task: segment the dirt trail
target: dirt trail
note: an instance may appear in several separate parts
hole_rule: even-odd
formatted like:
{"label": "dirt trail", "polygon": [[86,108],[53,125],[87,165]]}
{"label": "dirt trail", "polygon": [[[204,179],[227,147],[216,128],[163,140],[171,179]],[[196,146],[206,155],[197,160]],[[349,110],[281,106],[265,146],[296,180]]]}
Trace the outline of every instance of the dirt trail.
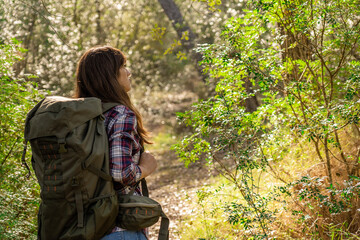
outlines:
{"label": "dirt trail", "polygon": [[[170,150],[170,146],[174,141],[167,141],[166,138],[160,138],[161,144],[154,139],[154,145],[148,148],[156,157],[158,161],[158,169],[151,175],[147,179],[150,197],[158,201],[162,206],[164,211],[170,220],[170,239],[173,240],[181,239],[179,232],[182,219],[193,213],[194,209],[190,202],[195,200],[196,190],[207,182],[209,177],[209,171],[198,163],[190,164],[187,169],[183,163],[179,161],[174,151]],[[144,121],[147,125],[146,127],[151,130],[153,136],[177,135],[173,132],[183,132],[188,130],[183,129],[179,129],[176,119],[176,112],[183,112],[187,110],[191,104],[197,101],[198,97],[195,93],[186,91],[180,92],[168,92],[149,96],[149,100],[144,99],[138,104],[144,109]],[[158,232],[160,225],[160,221],[156,225],[150,228],[150,240],[157,240]],[[192,197],[186,198],[187,195]]]}
{"label": "dirt trail", "polygon": [[[209,175],[209,171],[199,164],[193,164],[186,168],[185,168],[184,164],[179,161],[173,150],[165,149],[160,152],[153,152],[157,156],[158,164],[158,168],[156,172],[147,178],[150,195],[150,197],[158,201],[162,206],[164,211],[170,220],[170,240],[182,239],[179,234],[179,229],[182,219],[193,212],[193,210],[190,201],[192,199],[186,199],[186,195],[190,196],[194,196],[197,189],[207,182]],[[150,239],[155,240],[157,239],[160,222],[154,226],[150,228]]]}

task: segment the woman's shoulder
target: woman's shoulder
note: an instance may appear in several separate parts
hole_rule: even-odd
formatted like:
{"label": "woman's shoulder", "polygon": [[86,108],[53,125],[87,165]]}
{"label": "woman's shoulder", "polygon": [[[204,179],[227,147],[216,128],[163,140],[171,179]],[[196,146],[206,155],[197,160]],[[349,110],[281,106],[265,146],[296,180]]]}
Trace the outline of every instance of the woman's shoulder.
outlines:
{"label": "woman's shoulder", "polygon": [[131,109],[124,105],[116,105],[116,106],[112,108],[107,112],[105,113],[105,117],[109,117],[114,118],[122,116],[123,117],[129,116],[130,117],[135,117],[135,114]]}
{"label": "woman's shoulder", "polygon": [[116,128],[120,128],[124,130],[131,130],[136,129],[137,122],[135,113],[130,109],[127,107],[123,105],[118,105],[112,108],[104,114],[105,118],[105,125],[109,130],[115,127]]}

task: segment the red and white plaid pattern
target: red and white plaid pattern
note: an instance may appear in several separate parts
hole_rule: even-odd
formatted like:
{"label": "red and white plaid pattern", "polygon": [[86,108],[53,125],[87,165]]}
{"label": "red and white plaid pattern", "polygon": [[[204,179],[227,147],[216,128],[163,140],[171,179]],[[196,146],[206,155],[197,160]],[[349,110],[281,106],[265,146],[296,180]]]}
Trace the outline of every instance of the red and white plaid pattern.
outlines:
{"label": "red and white plaid pattern", "polygon": [[[105,113],[105,125],[109,140],[110,158],[110,172],[115,181],[114,184],[115,189],[122,194],[127,194],[130,190],[140,179],[141,175],[141,171],[138,165],[140,157],[140,153],[141,147],[140,142],[140,138],[137,132],[137,125],[136,116],[128,107],[121,105],[119,105],[114,107]],[[135,192],[140,195],[141,193],[140,186],[138,186]]]}

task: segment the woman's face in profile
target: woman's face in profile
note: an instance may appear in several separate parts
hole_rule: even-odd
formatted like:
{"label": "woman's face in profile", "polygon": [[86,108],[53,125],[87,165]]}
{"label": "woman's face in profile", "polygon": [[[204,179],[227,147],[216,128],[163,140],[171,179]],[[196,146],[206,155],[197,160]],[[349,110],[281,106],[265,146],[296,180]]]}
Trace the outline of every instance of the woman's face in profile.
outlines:
{"label": "woman's face in profile", "polygon": [[129,92],[131,89],[131,81],[130,83],[131,72],[125,67],[127,66],[122,66],[119,71],[119,75],[118,80],[119,84],[123,87],[126,92]]}

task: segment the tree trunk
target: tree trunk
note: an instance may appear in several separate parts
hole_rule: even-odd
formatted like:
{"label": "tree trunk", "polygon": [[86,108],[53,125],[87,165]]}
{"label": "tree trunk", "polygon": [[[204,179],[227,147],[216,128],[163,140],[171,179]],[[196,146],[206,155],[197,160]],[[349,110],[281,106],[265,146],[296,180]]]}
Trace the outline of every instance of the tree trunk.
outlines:
{"label": "tree trunk", "polygon": [[73,21],[76,27],[78,25],[78,21],[77,10],[77,6],[78,0],[75,0],[73,8],[74,8],[73,11]]}
{"label": "tree trunk", "polygon": [[196,40],[196,36],[186,22],[185,22],[180,10],[176,4],[173,0],[158,0],[165,13],[168,17],[172,24],[172,25],[177,33],[179,39],[181,39],[183,33],[187,31],[188,33],[188,40],[184,39],[181,40],[182,44],[182,45],[187,52],[190,53],[191,57],[195,60],[196,64],[196,68],[200,76],[202,76],[202,77],[204,81],[205,77],[202,72],[202,68],[199,65],[199,63],[202,59],[202,55],[199,53],[194,52],[193,49],[195,46]]}
{"label": "tree trunk", "polygon": [[101,18],[100,1],[98,0],[95,1],[96,5],[96,10],[97,14],[96,23],[96,31],[97,43],[98,45],[102,45],[104,43],[105,39],[105,32],[102,27],[101,24]]}
{"label": "tree trunk", "polygon": [[24,40],[23,47],[24,48],[30,50],[26,52],[25,53],[23,59],[15,64],[14,67],[15,76],[17,77],[20,73],[24,68],[26,73],[26,68],[28,63],[29,53],[32,49],[30,49],[31,39],[32,41],[34,29],[35,27],[35,23],[37,19],[37,15],[33,13],[31,16],[31,21],[28,27],[28,33]]}
{"label": "tree trunk", "polygon": [[194,48],[195,44],[195,35],[190,28],[185,22],[179,8],[178,7],[173,0],[158,0],[158,1],[162,7],[165,13],[168,17],[172,24],[172,25],[177,33],[178,37],[181,39],[183,33],[187,31],[188,31],[189,40],[185,40],[185,39],[181,40],[183,45],[185,49],[189,52]]}
{"label": "tree trunk", "polygon": [[[250,112],[251,113],[257,110],[257,109],[260,105],[255,94],[255,96],[250,97],[245,100],[245,102],[246,112]],[[250,94],[254,93],[253,88],[252,90],[252,85],[249,79],[248,78],[245,82],[245,88],[247,93]]]}

